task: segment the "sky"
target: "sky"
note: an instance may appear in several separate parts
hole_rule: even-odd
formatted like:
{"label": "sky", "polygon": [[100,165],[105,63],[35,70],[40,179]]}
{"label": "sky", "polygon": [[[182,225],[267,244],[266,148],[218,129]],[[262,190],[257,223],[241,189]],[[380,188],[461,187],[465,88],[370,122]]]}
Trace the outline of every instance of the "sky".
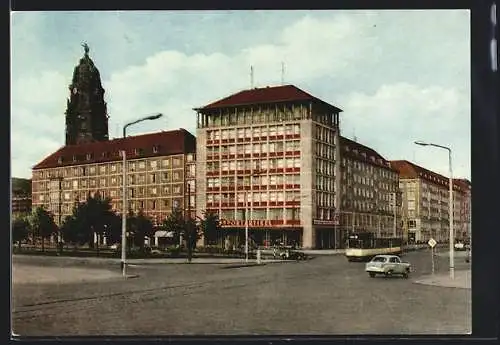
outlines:
{"label": "sky", "polygon": [[276,86],[281,84],[284,63],[284,84],[292,84],[341,109],[340,130],[342,135],[374,149],[388,160],[405,159],[448,177],[448,154],[445,150],[414,145],[414,141],[420,140],[450,147],[453,153],[453,176],[470,179],[470,119],[471,115],[470,68],[470,14],[468,10],[360,11],[191,11],[15,12],[11,14],[11,176],[31,179],[31,168],[63,145],[65,140],[65,111],[73,70],[83,55],[82,42],[88,42],[91,57],[100,72],[108,108],[110,138],[119,137],[123,124],[141,117],[160,112],[165,116],[159,120],[144,122],[129,128],[130,135],[183,128],[196,135],[196,108],[250,87],[250,65],[254,68],[254,87]]}

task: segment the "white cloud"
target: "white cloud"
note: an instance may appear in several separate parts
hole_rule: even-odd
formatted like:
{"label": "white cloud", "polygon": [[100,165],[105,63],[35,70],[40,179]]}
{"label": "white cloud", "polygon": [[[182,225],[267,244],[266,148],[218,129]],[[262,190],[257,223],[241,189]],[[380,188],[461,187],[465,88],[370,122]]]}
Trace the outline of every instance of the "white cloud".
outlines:
{"label": "white cloud", "polygon": [[421,88],[411,84],[399,83],[400,84],[384,85],[373,94],[353,93],[345,101],[346,114],[342,116],[344,133],[347,137],[353,137],[354,130],[360,142],[376,149],[385,157],[392,160],[404,159],[409,160],[442,174],[448,177],[448,156],[446,151],[427,147],[415,146],[414,141],[421,140],[451,147],[453,154],[455,170],[454,175],[470,178],[470,109],[464,105],[457,90],[452,88],[447,89],[436,86]]}
{"label": "white cloud", "polygon": [[[258,44],[242,44],[250,41],[248,31],[234,31],[238,25],[221,17],[206,16],[202,24],[193,22],[204,15],[195,12],[187,16],[166,13],[139,15],[123,13],[109,14],[89,14],[89,20],[99,34],[91,45],[91,55],[101,72],[110,119],[110,137],[120,136],[123,124],[144,115],[160,112],[165,113],[165,119],[143,123],[130,129],[130,134],[183,127],[195,133],[196,114],[192,109],[209,103],[250,86],[250,65],[255,67],[255,86],[277,85],[281,78],[281,62],[285,63],[285,83],[292,83],[344,110],[342,127],[344,134],[351,137],[354,127],[358,138],[391,159],[412,159],[408,155],[414,152],[416,159],[446,174],[446,165],[440,165],[439,152],[432,153],[413,147],[411,143],[414,139],[451,142],[457,152],[455,162],[459,173],[470,177],[470,122],[468,16],[462,13],[412,12],[387,13],[344,11],[312,12],[284,26],[279,12],[272,16],[262,11],[248,16],[256,15],[263,23],[245,22],[246,27],[254,25],[259,31]],[[32,56],[20,53],[28,48],[27,42],[37,42],[37,33],[43,30],[44,16],[37,16],[35,21],[26,21],[29,29],[25,40],[18,34],[17,56],[22,56],[12,79],[12,112],[13,176],[30,176],[30,167],[64,143],[64,114],[69,83],[72,70],[55,62],[50,70],[27,74],[28,61],[33,60],[32,66],[40,66],[43,44],[37,44]],[[92,35],[79,13],[71,30],[85,38]],[[181,22],[186,27],[174,26],[175,36],[167,39],[163,23]],[[159,44],[153,48],[145,44],[150,37],[154,42],[175,41],[183,45]],[[64,49],[71,44],[63,34],[59,38]],[[27,138],[35,144],[20,148]],[[193,31],[190,20],[199,29]],[[128,17],[138,27],[130,26]],[[146,58],[143,51],[151,52]]]}
{"label": "white cloud", "polygon": [[56,71],[43,71],[38,74],[26,77],[21,77],[13,82],[12,95],[11,138],[12,176],[29,177],[31,167],[63,145],[65,126],[65,101],[67,94],[67,86],[69,82],[62,74]]}

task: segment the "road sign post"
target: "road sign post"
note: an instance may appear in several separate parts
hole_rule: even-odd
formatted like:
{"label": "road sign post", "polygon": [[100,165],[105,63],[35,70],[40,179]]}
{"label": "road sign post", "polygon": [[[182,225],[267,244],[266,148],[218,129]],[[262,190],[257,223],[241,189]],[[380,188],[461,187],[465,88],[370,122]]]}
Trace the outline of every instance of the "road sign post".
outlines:
{"label": "road sign post", "polygon": [[431,248],[431,254],[432,270],[432,274],[436,273],[435,272],[434,255],[434,247],[435,247],[437,243],[432,237],[428,242],[428,244]]}

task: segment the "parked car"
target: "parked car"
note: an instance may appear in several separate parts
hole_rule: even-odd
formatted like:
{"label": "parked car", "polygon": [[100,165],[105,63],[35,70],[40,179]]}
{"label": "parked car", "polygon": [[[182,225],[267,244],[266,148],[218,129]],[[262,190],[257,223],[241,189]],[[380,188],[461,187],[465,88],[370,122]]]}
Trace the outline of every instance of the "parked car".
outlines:
{"label": "parked car", "polygon": [[454,246],[455,250],[459,251],[466,250],[466,247],[464,243],[459,241],[460,242],[455,243]]}
{"label": "parked car", "polygon": [[307,256],[303,253],[292,249],[292,247],[282,247],[277,249],[274,253],[274,257],[279,256],[280,259],[285,260],[306,260]]}
{"label": "parked car", "polygon": [[167,254],[167,251],[161,248],[157,247],[147,247],[147,253],[152,256],[158,256]]}
{"label": "parked car", "polygon": [[369,276],[373,278],[378,274],[382,274],[386,276],[391,276],[396,274],[401,275],[407,279],[411,270],[411,264],[407,262],[403,262],[399,256],[395,255],[377,255],[372,258],[370,262],[366,263],[365,267],[365,271],[368,272]]}

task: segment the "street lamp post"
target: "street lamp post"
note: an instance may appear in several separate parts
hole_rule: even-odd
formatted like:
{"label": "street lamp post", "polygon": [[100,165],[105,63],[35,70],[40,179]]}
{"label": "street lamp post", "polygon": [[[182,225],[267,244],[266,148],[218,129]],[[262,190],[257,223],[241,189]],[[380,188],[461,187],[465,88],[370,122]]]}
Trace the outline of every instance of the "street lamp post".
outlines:
{"label": "street lamp post", "polygon": [[[126,186],[127,188],[126,177],[127,170],[126,167],[126,150],[122,150],[123,167],[122,182],[122,237],[121,260],[121,268],[123,276],[126,277],[126,227],[127,207]],[[158,114],[147,116],[126,124],[123,128],[123,138],[126,139],[126,130],[129,126],[145,121],[150,120],[154,120],[158,119],[164,115],[158,112]]]}
{"label": "street lamp post", "polygon": [[436,144],[419,141],[416,141],[415,144],[422,146],[432,146],[447,150],[449,155],[449,258],[450,278],[454,280],[454,217],[453,186],[452,156],[451,148],[444,146]]}

